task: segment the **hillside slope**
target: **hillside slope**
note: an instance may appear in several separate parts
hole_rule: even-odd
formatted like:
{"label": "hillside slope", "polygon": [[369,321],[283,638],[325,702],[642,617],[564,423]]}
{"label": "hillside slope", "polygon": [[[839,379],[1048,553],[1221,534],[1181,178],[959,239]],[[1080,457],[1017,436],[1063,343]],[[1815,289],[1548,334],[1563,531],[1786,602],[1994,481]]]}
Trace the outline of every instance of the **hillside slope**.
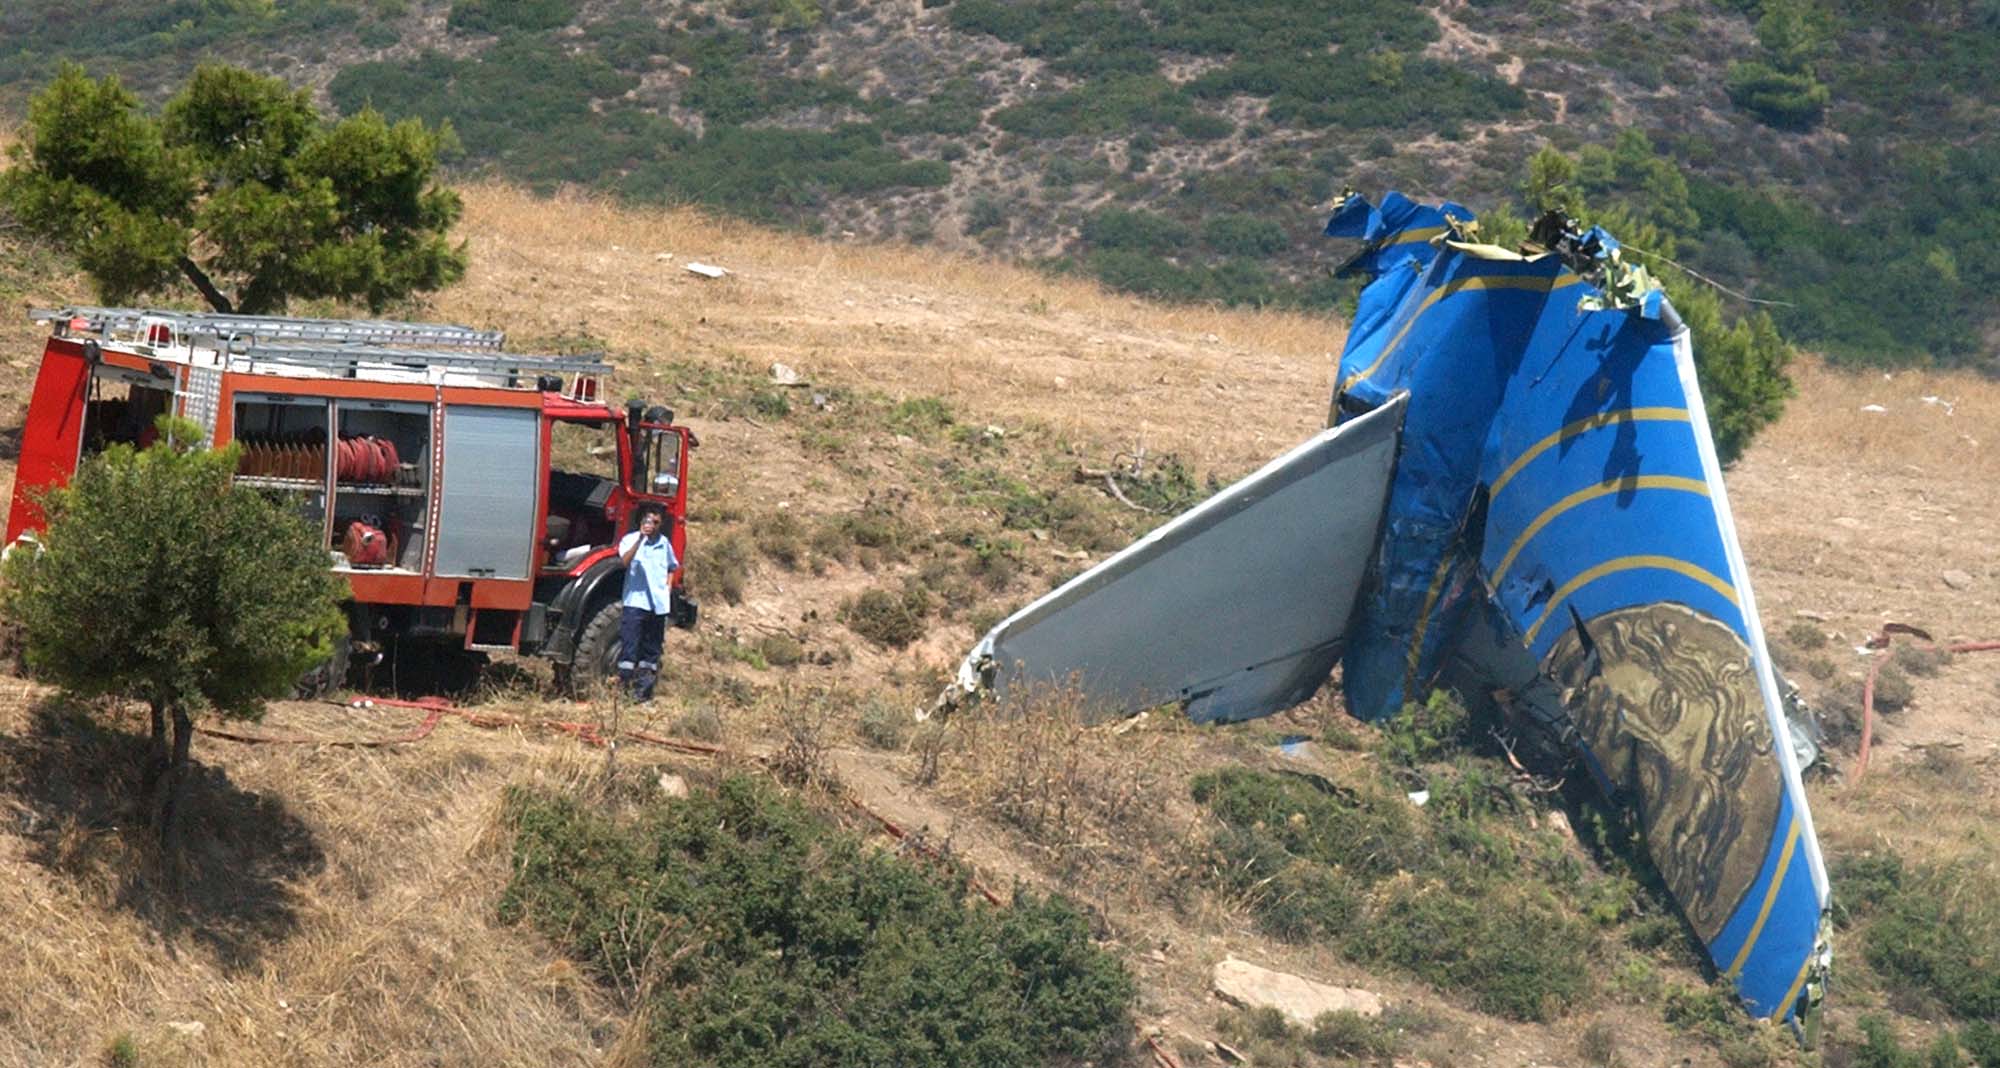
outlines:
{"label": "hillside slope", "polygon": [[1642,251],[1674,257],[1762,298],[1792,338],[1856,364],[1942,363],[1992,367],[1996,277],[1985,250],[2000,173],[1992,120],[2000,106],[2000,18],[1986,0],[1942,0],[1917,9],[1849,0],[1671,0],[1639,6],[1512,0],[910,0],[891,4],[843,0],[171,0],[22,0],[0,13],[0,39],[36,43],[0,57],[0,115],[20,115],[28,94],[66,60],[119,76],[157,104],[197,61],[221,59],[285,77],[344,114],[366,107],[453,124],[464,144],[463,171],[489,169],[544,190],[571,183],[649,202],[697,202],[818,232],[1000,251],[1093,275],[1123,289],[1177,299],[1335,307],[1352,289],[1328,280],[1318,210],[1342,187],[1455,199],[1482,214],[1513,207],[1533,153],[1549,145],[1584,160],[1572,186],[1598,206],[1620,201],[1659,226],[1669,244]]}
{"label": "hillside slope", "polygon": [[[1241,898],[1211,886],[1197,865],[1214,819],[1189,801],[1188,779],[1206,768],[1277,765],[1280,736],[1362,737],[1325,697],[1272,722],[1201,732],[1150,719],[1128,728],[977,727],[929,753],[921,735],[886,745],[885,728],[927,697],[982,625],[1153,523],[1073,472],[1145,463],[1124,485],[1139,502],[1184,507],[1209,475],[1234,478],[1320,426],[1342,325],[1303,314],[1166,308],[993,263],[889,246],[811,240],[683,211],[635,211],[584,195],[542,200],[505,184],[467,189],[471,276],[420,314],[509,329],[515,346],[608,347],[622,389],[672,404],[704,441],[694,460],[689,579],[703,595],[704,629],[672,637],[666,697],[643,716],[658,731],[707,733],[740,754],[771,753],[803,738],[829,747],[822,764],[863,802],[966,859],[988,885],[1053,885],[1089,903],[1143,985],[1138,1018],[1202,1064],[1199,1040],[1223,1035],[1234,1015],[1206,994],[1207,967],[1228,953],[1379,991],[1415,1021],[1394,1053],[1404,1063],[1577,1063],[1606,1030],[1624,1064],[1788,1061],[1780,1035],[1718,1040],[1690,1022],[1676,991],[1700,988],[1686,951],[1613,948],[1592,972],[1640,961],[1651,985],[1615,983],[1546,1024],[1500,1020],[1403,973],[1368,970],[1323,945],[1282,943],[1260,932]],[[449,723],[422,745],[374,750],[200,742],[208,819],[195,835],[197,876],[185,898],[164,903],[119,793],[133,743],[84,726],[32,682],[0,684],[0,913],[27,918],[0,931],[0,960],[23,962],[0,992],[0,1064],[94,1063],[127,1035],[145,1064],[636,1064],[625,1005],[530,933],[494,919],[509,860],[499,801],[507,784],[590,787],[603,756],[537,730],[485,732]],[[1800,397],[1727,478],[1764,614],[1793,671],[1826,709],[1852,701],[1864,660],[1851,649],[1888,619],[1928,625],[1941,637],[2000,638],[2000,577],[1989,544],[2000,523],[2000,387],[1960,374],[1841,375],[1812,364],[1800,370]],[[1819,829],[1836,859],[1890,844],[1913,859],[1963,859],[1980,879],[1994,877],[1992,762],[2000,753],[1991,666],[1968,657],[1914,683],[1914,701],[1880,725],[1875,769],[1859,783],[1818,777],[1811,787]],[[0,384],[19,412],[37,348],[17,309],[83,296],[56,261],[16,249],[0,282]],[[1933,1005],[1873,972],[1852,932],[1844,936],[1830,1040],[1851,1050],[1864,1011],[1924,1038],[1945,1018]],[[346,738],[399,733],[412,715],[283,703],[261,731]],[[547,698],[533,662],[500,670],[481,707],[535,719],[599,719],[609,710]],[[842,608],[863,590],[923,591],[922,635],[900,649],[861,637],[865,621]],[[1006,803],[1032,767],[1064,769],[1076,826],[1052,831]],[[633,783],[670,769],[707,782],[712,763],[629,748],[618,759]],[[1344,782],[1374,759],[1328,743],[1310,768]],[[694,258],[731,269],[715,281],[682,270]],[[777,361],[809,380],[801,389],[769,381]],[[1566,849],[1586,873],[1602,863],[1572,839]]]}

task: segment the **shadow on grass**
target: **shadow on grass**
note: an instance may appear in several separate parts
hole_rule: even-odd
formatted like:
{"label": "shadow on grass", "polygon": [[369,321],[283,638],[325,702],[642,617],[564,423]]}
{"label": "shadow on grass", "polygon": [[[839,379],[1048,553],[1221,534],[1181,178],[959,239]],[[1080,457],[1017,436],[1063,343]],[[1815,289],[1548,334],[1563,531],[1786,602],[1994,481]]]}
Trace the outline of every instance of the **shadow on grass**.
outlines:
{"label": "shadow on grass", "polygon": [[208,949],[227,970],[253,966],[264,947],[293,933],[299,926],[290,881],[320,871],[326,860],[310,829],[281,800],[241,789],[222,768],[202,763],[198,744],[189,770],[188,809],[184,817],[185,862],[178,874],[162,855],[141,792],[148,741],[144,733],[106,725],[90,704],[57,696],[44,699],[33,708],[28,731],[0,736],[0,807],[12,832],[29,841],[29,859],[74,881],[85,894],[140,918],[172,945],[183,934]]}

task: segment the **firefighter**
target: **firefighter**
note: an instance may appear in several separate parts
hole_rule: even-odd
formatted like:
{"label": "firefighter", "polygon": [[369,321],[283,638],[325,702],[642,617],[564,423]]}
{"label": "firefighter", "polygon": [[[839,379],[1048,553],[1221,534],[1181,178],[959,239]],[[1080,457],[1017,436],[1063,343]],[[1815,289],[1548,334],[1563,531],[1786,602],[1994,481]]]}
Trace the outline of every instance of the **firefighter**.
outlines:
{"label": "firefighter", "polygon": [[639,527],[622,539],[619,548],[621,562],[625,565],[620,633],[620,656],[616,666],[621,685],[635,701],[650,701],[656,683],[671,604],[670,575],[680,566],[666,531],[663,508],[649,502],[639,507]]}

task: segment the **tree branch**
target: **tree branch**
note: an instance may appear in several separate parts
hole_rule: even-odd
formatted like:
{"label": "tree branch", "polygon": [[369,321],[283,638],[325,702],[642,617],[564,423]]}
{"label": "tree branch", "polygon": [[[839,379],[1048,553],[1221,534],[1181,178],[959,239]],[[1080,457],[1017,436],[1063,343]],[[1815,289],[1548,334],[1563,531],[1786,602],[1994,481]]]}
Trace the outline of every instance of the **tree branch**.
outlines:
{"label": "tree branch", "polygon": [[183,256],[178,259],[178,264],[183,273],[210,304],[213,310],[225,314],[232,314],[235,310],[231,302],[213,283],[205,272],[189,257]]}

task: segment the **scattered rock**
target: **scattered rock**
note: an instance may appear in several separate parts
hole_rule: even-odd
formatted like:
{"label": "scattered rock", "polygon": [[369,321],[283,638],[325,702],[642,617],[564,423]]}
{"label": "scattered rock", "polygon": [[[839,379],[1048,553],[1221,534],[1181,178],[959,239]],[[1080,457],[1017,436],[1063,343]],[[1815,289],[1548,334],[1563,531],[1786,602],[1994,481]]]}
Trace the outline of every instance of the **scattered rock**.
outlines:
{"label": "scattered rock", "polygon": [[1845,516],[1838,516],[1831,521],[1836,525],[1851,529],[1861,527],[1861,521],[1855,517]]}
{"label": "scattered rock", "polygon": [[205,1035],[206,1026],[202,1021],[168,1021],[165,1027],[182,1037],[192,1039],[199,1038]]}
{"label": "scattered rock", "polygon": [[1968,572],[1958,569],[1951,569],[1943,572],[1941,576],[1943,582],[1950,588],[1956,590],[1963,590],[1969,588],[1973,582],[1973,578]]}
{"label": "scattered rock", "polygon": [[658,785],[663,795],[672,798],[686,798],[689,794],[689,788],[684,778],[675,774],[664,772],[658,777]]}
{"label": "scattered rock", "polygon": [[1369,1017],[1379,1016],[1383,1010],[1381,998],[1370,991],[1332,986],[1298,976],[1266,969],[1229,956],[1215,966],[1211,982],[1216,994],[1225,1001],[1243,1008],[1271,1007],[1277,1009],[1301,1027],[1310,1028],[1317,1017],[1326,1012],[1346,1011]]}

